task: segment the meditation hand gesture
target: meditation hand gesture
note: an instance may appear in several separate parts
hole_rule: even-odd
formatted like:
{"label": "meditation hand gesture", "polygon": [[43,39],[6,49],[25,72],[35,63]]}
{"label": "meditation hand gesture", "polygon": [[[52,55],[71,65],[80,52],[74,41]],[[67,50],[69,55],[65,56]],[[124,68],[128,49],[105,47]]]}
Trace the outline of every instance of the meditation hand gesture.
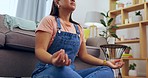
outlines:
{"label": "meditation hand gesture", "polygon": [[51,58],[51,63],[56,66],[60,67],[61,66],[67,66],[71,64],[71,59],[69,59],[67,54],[64,52],[66,51],[62,49],[58,51],[53,54]]}
{"label": "meditation hand gesture", "polygon": [[106,62],[108,66],[109,66],[114,69],[116,69],[121,68],[124,64],[124,62],[122,60],[118,59],[110,61],[108,61]]}

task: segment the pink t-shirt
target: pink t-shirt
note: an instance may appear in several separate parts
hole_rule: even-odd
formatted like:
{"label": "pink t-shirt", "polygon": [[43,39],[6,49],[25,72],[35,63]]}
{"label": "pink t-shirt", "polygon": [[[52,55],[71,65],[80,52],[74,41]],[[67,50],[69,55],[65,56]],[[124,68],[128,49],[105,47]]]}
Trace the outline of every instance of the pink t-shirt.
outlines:
{"label": "pink t-shirt", "polygon": [[[54,16],[47,16],[43,18],[40,23],[36,30],[36,32],[40,30],[40,31],[44,31],[47,32],[52,35],[52,37],[50,41],[49,45],[51,45],[53,41],[57,31],[57,24],[56,20]],[[63,23],[62,19],[60,19],[61,25],[61,31],[69,32],[72,33],[76,33],[76,32],[75,28],[73,24],[70,25],[72,26],[64,26]],[[81,26],[78,26],[80,33],[80,43],[81,45],[82,41],[85,41],[83,31]]]}

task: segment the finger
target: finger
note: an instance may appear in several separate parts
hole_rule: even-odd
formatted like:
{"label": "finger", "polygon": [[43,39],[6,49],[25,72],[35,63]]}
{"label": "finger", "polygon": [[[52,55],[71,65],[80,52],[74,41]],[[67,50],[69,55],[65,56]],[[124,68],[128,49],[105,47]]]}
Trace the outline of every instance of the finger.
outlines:
{"label": "finger", "polygon": [[114,61],[116,63],[121,61],[122,60],[118,59]]}
{"label": "finger", "polygon": [[62,49],[58,51],[53,54],[56,58],[62,51]]}
{"label": "finger", "polygon": [[63,60],[62,61],[63,55],[61,52],[59,55],[59,58],[57,60],[58,63],[61,63]]}
{"label": "finger", "polygon": [[71,59],[69,59],[68,62],[67,66],[71,64]]}
{"label": "finger", "polygon": [[62,53],[58,54],[58,56],[54,58],[54,62],[55,64],[59,64],[60,58],[61,58],[61,54]]}
{"label": "finger", "polygon": [[69,61],[68,56],[69,55],[65,54],[65,64],[68,65]]}
{"label": "finger", "polygon": [[65,62],[65,52],[66,51],[62,50],[61,55],[60,62],[63,63]]}
{"label": "finger", "polygon": [[124,62],[121,62],[116,65],[120,68],[124,65]]}

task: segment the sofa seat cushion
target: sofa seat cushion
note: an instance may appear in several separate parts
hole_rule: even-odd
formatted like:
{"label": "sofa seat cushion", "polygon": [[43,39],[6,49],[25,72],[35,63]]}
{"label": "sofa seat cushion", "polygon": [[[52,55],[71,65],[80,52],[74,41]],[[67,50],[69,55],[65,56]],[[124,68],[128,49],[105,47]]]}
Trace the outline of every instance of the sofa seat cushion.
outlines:
{"label": "sofa seat cushion", "polygon": [[88,53],[98,58],[99,58],[100,54],[100,49],[97,47],[90,46],[86,46],[87,50]]}
{"label": "sofa seat cushion", "polygon": [[[76,69],[77,70],[84,69],[92,67],[96,66],[95,65],[91,65],[81,61],[77,56],[75,62],[74,60],[75,64],[74,62]],[[100,54],[100,49],[97,47],[90,46],[86,46],[87,52],[91,55],[95,56],[95,57],[99,58]]]}
{"label": "sofa seat cushion", "polygon": [[1,33],[0,34],[0,48],[3,47],[4,47],[5,41],[5,34]]}
{"label": "sofa seat cushion", "polygon": [[35,41],[35,33],[30,31],[26,32],[24,31],[23,33],[23,30],[16,30],[18,31],[13,31],[6,33],[6,47],[10,47],[11,48],[23,50],[28,51],[34,51]]}

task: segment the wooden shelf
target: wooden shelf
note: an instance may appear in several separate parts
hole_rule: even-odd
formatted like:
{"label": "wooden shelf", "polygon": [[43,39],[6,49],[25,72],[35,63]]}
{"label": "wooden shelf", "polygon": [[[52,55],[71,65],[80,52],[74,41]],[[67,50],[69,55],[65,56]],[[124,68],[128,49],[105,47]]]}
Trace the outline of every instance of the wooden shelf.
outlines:
{"label": "wooden shelf", "polygon": [[124,60],[147,60],[147,58],[121,58]]}
{"label": "wooden shelf", "polygon": [[[128,76],[128,69],[129,71],[128,67],[130,63],[129,64],[130,60],[146,61],[146,64],[148,64],[147,46],[147,35],[148,35],[147,33],[146,26],[148,26],[148,2],[144,2],[141,0],[132,0],[133,4],[133,5],[128,7],[117,10],[115,10],[116,8],[116,4],[115,4],[117,0],[110,0],[110,8],[111,6],[110,11],[111,9],[110,14],[110,16],[113,18],[117,18],[117,15],[121,14],[121,25],[117,25],[119,28],[114,31],[116,32],[117,30],[124,29],[128,29],[137,27],[139,31],[139,39],[129,40],[120,41],[116,41],[115,44],[124,44],[139,43],[140,47],[138,48],[140,49],[139,56],[141,58],[121,58],[124,60],[125,64],[122,68],[122,72],[123,78],[148,78],[148,65],[145,65],[147,66],[143,68],[146,69],[146,76],[144,77],[141,76],[137,77]],[[144,18],[143,21],[136,22],[132,23],[125,24],[125,20],[131,18],[129,17],[133,15],[129,15],[130,12],[134,12],[138,10],[142,10],[144,12],[143,15]],[[114,20],[112,24],[115,24],[116,22],[116,20]],[[137,3],[138,2],[140,3]]]}
{"label": "wooden shelf", "polygon": [[116,30],[120,29],[131,28],[135,27],[139,27],[139,22],[134,23],[128,24],[118,25],[119,28]]}
{"label": "wooden shelf", "polygon": [[141,21],[141,24],[146,25],[144,26],[148,25],[148,20],[144,20],[146,21]]}
{"label": "wooden shelf", "polygon": [[139,43],[141,41],[138,39],[134,39],[136,40],[130,40],[118,41],[114,42],[117,44],[121,44],[132,43]]}
{"label": "wooden shelf", "polygon": [[116,15],[116,16],[120,14],[121,14],[121,10],[112,10],[114,11],[110,11],[110,14]]}
{"label": "wooden shelf", "polygon": [[140,77],[130,76],[123,76],[123,78],[147,78],[143,76],[144,77]]}
{"label": "wooden shelf", "polygon": [[140,3],[142,4],[137,4],[123,9],[123,11],[130,12],[142,9],[144,9],[144,3]]}

